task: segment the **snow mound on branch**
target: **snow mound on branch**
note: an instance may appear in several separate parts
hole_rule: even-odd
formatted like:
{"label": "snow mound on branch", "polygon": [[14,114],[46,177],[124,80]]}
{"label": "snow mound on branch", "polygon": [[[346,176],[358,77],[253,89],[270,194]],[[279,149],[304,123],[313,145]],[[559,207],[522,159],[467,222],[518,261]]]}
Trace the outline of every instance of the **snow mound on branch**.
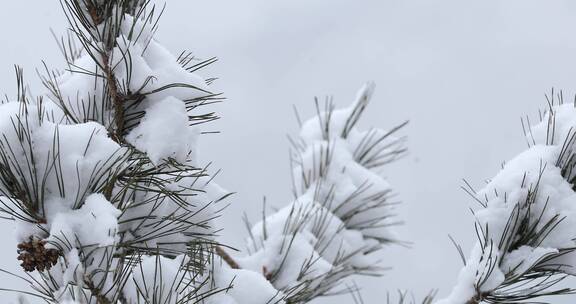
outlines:
{"label": "snow mound on branch", "polygon": [[[505,164],[501,171],[481,190],[477,194],[477,198],[485,203],[486,207],[474,213],[479,227],[485,230],[488,242],[492,242],[493,246],[477,243],[461,272],[456,286],[447,298],[437,304],[458,304],[468,301],[476,294],[476,290],[483,292],[495,291],[504,282],[521,276],[536,265],[558,269],[571,274],[576,264],[576,255],[570,253],[557,256],[561,251],[576,247],[573,228],[576,224],[576,194],[572,180],[573,174],[568,170],[575,165],[569,162],[570,156],[574,151],[574,143],[571,139],[576,128],[576,110],[573,105],[564,104],[553,107],[538,125],[531,126],[528,139],[532,146]],[[511,224],[518,219],[524,219],[528,226],[516,232],[527,234],[531,231],[545,231],[544,235],[533,241],[524,237],[528,243],[519,243],[512,247],[499,248],[500,240],[509,238]],[[487,271],[492,267],[486,263],[489,258],[500,263],[491,271]],[[511,239],[516,240],[521,238],[517,235]]]}
{"label": "snow mound on branch", "polygon": [[45,121],[34,133],[34,146],[35,154],[44,156],[40,159],[39,164],[49,164],[54,166],[52,178],[47,179],[48,184],[45,191],[50,194],[62,193],[57,198],[62,199],[61,204],[46,204],[54,208],[46,210],[48,218],[53,212],[58,212],[60,207],[64,210],[79,208],[86,195],[105,184],[112,172],[119,170],[122,166],[121,162],[125,156],[126,150],[109,138],[106,129],[100,124],[93,122],[71,125],[59,125]]}
{"label": "snow mound on branch", "polygon": [[87,199],[80,209],[63,212],[56,214],[51,222],[49,241],[53,244],[60,244],[60,247],[66,248],[67,244],[62,243],[63,240],[67,240],[77,242],[79,247],[88,246],[95,246],[100,247],[113,245],[117,239],[118,223],[117,219],[122,212],[115,207],[101,194],[91,194]]}
{"label": "snow mound on branch", "polygon": [[219,293],[214,297],[208,299],[208,304],[260,304],[275,303],[282,304],[286,302],[282,299],[283,295],[267,280],[259,273],[243,269],[232,269],[219,263],[215,263],[215,269],[213,274],[214,284],[225,291]]}
{"label": "snow mound on branch", "polygon": [[[152,25],[141,20],[135,20],[130,16],[126,15],[122,27],[121,35],[117,40],[118,46],[114,49],[112,57],[112,64],[115,68],[114,73],[119,82],[127,85],[128,92],[144,95],[145,99],[128,110],[129,113],[145,112],[144,116],[137,125],[127,136],[127,140],[140,150],[147,153],[153,163],[158,165],[161,161],[172,158],[180,162],[196,163],[196,139],[199,133],[196,129],[190,126],[191,122],[187,112],[198,105],[194,100],[211,95],[208,89],[205,79],[185,69],[172,54],[153,39]],[[127,60],[131,61],[129,65],[121,63]]]}
{"label": "snow mound on branch", "polygon": [[381,165],[393,159],[398,148],[398,139],[390,135],[390,132],[379,129],[359,130],[355,125],[365,108],[374,91],[374,84],[368,83],[358,93],[355,101],[349,107],[322,113],[304,123],[300,135],[304,147],[295,158],[297,162],[293,174],[296,178],[296,189],[304,189],[302,193],[322,203],[336,216],[344,220],[347,228],[352,228],[362,233],[367,243],[372,247],[383,241],[392,241],[397,238],[389,227],[392,222],[391,204],[386,202],[392,191],[388,182],[380,175]]}
{"label": "snow mound on branch", "polygon": [[360,131],[355,126],[373,92],[373,84],[368,84],[361,89],[352,105],[346,108],[337,110],[327,103],[325,111],[303,123],[299,138],[293,141],[294,151],[293,155],[295,192],[299,196],[292,203],[252,226],[248,243],[249,256],[235,258],[241,267],[259,273],[270,281],[275,288],[285,292],[287,297],[305,295],[296,301],[303,301],[328,292],[344,277],[377,267],[379,260],[373,252],[396,239],[389,226],[394,223],[390,220],[393,216],[390,200],[391,187],[378,172],[382,165],[400,155],[403,151],[399,139],[391,135],[395,132],[375,129]]}
{"label": "snow mound on branch", "polygon": [[[148,125],[158,122],[168,123],[167,119],[160,121],[159,115],[152,113],[161,111],[160,103],[167,107],[165,114],[171,111],[179,117],[170,116],[176,120],[167,125],[175,128],[158,135],[167,135],[169,131],[172,139],[178,138],[179,144],[166,146],[164,151],[150,151],[151,158],[157,162],[164,157],[175,157],[182,158],[194,150],[189,143],[187,149],[183,148],[184,140],[194,141],[194,137],[197,132],[189,124],[181,123],[187,111],[200,105],[196,100],[212,95],[204,78],[192,71],[187,70],[179,60],[153,38],[154,32],[152,23],[124,14],[117,42],[107,63],[102,62],[96,63],[90,54],[81,54],[71,65],[72,71],[50,76],[54,79],[55,88],[51,88],[47,99],[51,101],[50,108],[56,122],[79,123],[96,120],[110,130],[115,128],[116,119],[114,115],[114,100],[108,97],[107,77],[98,65],[108,64],[112,69],[117,85],[118,94],[125,99],[125,131],[129,132],[138,125],[144,112],[148,118]],[[129,136],[134,140],[142,135],[142,128]],[[148,140],[139,143],[148,150],[152,150]],[[169,140],[163,140],[156,146],[164,146]],[[151,140],[159,138],[151,135]],[[181,104],[176,105],[178,99]]]}
{"label": "snow mound on branch", "polygon": [[[125,295],[129,303],[164,303],[171,304],[180,303],[192,295],[213,294],[202,301],[207,304],[249,304],[286,303],[282,299],[282,293],[278,291],[263,277],[259,274],[249,270],[237,269],[232,269],[218,262],[213,264],[210,271],[202,275],[195,277],[194,282],[187,282],[194,276],[187,272],[189,258],[183,254],[173,259],[157,256],[144,256],[140,264],[132,269],[128,282],[124,289]],[[209,283],[204,285],[204,280]]]}
{"label": "snow mound on branch", "polygon": [[[107,132],[104,127],[95,122],[73,125],[60,125],[45,120],[44,112],[35,106],[14,102],[0,105],[0,132],[3,136],[0,145],[1,153],[6,156],[0,163],[13,172],[18,172],[21,176],[18,181],[24,187],[30,190],[32,196],[27,198],[38,204],[38,215],[49,221],[59,212],[66,212],[81,207],[87,196],[104,186],[109,176],[121,168],[121,163],[125,157],[126,151],[108,137]],[[27,140],[22,144],[14,145],[20,136]],[[2,185],[2,189],[6,189],[7,185]]]}
{"label": "snow mound on branch", "polygon": [[[104,76],[96,78],[95,71],[100,71],[100,67],[89,54],[82,54],[80,57],[75,59],[71,68],[73,71],[67,71],[53,77],[52,81],[55,87],[46,94],[47,100],[52,102],[47,104],[56,122],[61,122],[80,123],[90,121],[97,121],[105,126],[109,126],[113,121],[113,112],[105,105],[108,99]],[[70,121],[71,116],[75,119]]]}
{"label": "snow mound on branch", "polygon": [[197,130],[190,128],[185,106],[183,102],[173,97],[168,97],[160,101],[152,103],[146,110],[146,114],[140,123],[126,138],[126,140],[140,150],[146,153],[152,162],[157,164],[164,159],[172,158],[180,162],[185,162],[188,158],[188,156],[194,148],[198,134]]}
{"label": "snow mound on branch", "polygon": [[[324,141],[328,139],[339,139],[348,126],[351,119],[358,118],[362,113],[368,101],[371,99],[375,89],[375,84],[370,82],[364,85],[358,92],[355,100],[350,106],[340,109],[333,109],[320,113],[304,122],[301,128],[300,136],[306,143],[311,144],[318,141]],[[355,132],[361,132],[356,129]]]}
{"label": "snow mound on branch", "polygon": [[[132,92],[141,91],[145,93],[154,92],[147,96],[154,100],[161,100],[169,96],[182,100],[187,100],[209,95],[208,88],[204,78],[183,68],[178,62],[176,57],[154,39],[153,24],[140,19],[135,19],[129,15],[124,15],[125,20],[122,25],[121,34],[117,39],[118,45],[113,54],[113,61],[122,61],[128,53],[132,62],[132,70],[128,73],[125,66],[113,64],[116,68],[115,73],[118,78],[128,83]],[[169,90],[158,90],[167,86],[171,86]]]}
{"label": "snow mound on branch", "polygon": [[[251,233],[253,239],[249,240],[248,248],[256,249],[250,256],[238,259],[239,264],[244,268],[259,272],[266,268],[266,273],[271,274],[276,271],[275,286],[281,289],[289,289],[300,281],[309,280],[314,281],[318,278],[328,274],[334,269],[343,255],[360,252],[364,249],[365,244],[361,233],[345,229],[343,223],[327,209],[320,204],[305,198],[301,198],[293,204],[283,208],[272,215],[266,218],[266,222],[260,222],[253,226]],[[356,266],[368,266],[361,256],[350,256],[350,260]],[[319,284],[321,280],[317,280],[314,284]]]}

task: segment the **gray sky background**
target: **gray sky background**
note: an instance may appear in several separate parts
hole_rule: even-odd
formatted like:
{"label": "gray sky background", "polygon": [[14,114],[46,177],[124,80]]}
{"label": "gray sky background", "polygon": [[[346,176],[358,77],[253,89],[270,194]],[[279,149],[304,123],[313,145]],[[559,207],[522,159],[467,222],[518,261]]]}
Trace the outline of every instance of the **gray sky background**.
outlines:
{"label": "gray sky background", "polygon": [[[527,114],[535,120],[539,109],[545,106],[544,94],[552,87],[566,90],[566,97],[573,94],[576,65],[576,2],[567,0],[511,0],[507,1],[423,0],[290,0],[214,0],[208,1],[170,0],[156,37],[175,54],[186,48],[205,58],[217,55],[221,60],[205,75],[220,77],[216,87],[225,93],[229,101],[215,107],[224,118],[211,126],[223,134],[203,138],[201,144],[202,156],[224,169],[217,183],[236,193],[223,221],[225,241],[241,249],[246,234],[240,216],[245,210],[252,219],[258,219],[263,195],[270,205],[281,207],[291,200],[287,134],[297,131],[291,105],[297,105],[303,117],[313,114],[312,97],[333,94],[338,105],[347,105],[363,81],[376,80],[377,91],[363,122],[364,126],[389,127],[408,119],[412,122],[403,132],[409,136],[410,155],[387,169],[387,174],[404,204],[397,210],[406,224],[398,228],[399,236],[414,243],[410,248],[389,248],[383,256],[384,264],[394,268],[382,278],[356,281],[362,287],[365,303],[382,303],[387,290],[410,289],[420,298],[431,289],[439,289],[439,295],[446,295],[455,281],[461,262],[448,237],[450,233],[468,252],[475,237],[469,207],[477,207],[459,188],[464,177],[479,188],[484,180],[495,175],[502,162],[526,148],[520,125],[520,117]],[[13,63],[21,64],[26,69],[33,92],[42,93],[34,71],[45,59],[52,67],[63,65],[48,28],[62,34],[65,23],[57,0],[21,0],[4,2],[0,14],[0,74],[1,92],[14,93]],[[2,222],[0,267],[18,272],[12,224]],[[27,288],[15,279],[2,274],[0,281],[2,287]],[[352,303],[351,297],[323,299],[315,303]],[[14,295],[1,296],[1,303],[14,303]],[[574,298],[566,298],[553,303],[572,303]]]}

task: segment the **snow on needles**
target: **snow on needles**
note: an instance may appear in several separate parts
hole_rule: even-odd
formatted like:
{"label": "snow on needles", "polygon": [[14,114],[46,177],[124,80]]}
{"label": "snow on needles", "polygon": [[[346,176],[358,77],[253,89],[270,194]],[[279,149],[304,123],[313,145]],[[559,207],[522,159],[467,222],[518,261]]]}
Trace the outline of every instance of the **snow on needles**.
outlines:
{"label": "snow on needles", "polygon": [[319,109],[318,115],[304,123],[298,139],[293,140],[293,161],[295,190],[298,196],[291,204],[270,215],[252,227],[248,244],[249,255],[237,258],[241,268],[261,273],[276,288],[285,294],[288,301],[307,301],[317,296],[325,294],[339,285],[341,279],[353,274],[368,274],[378,270],[377,249],[396,240],[389,225],[394,225],[390,186],[378,173],[379,167],[403,154],[402,140],[391,135],[396,129],[389,131],[374,129],[363,131],[357,130],[356,125],[373,92],[373,84],[367,84],[359,92],[355,101],[350,107],[338,110],[328,101],[323,110]]}
{"label": "snow on needles", "polygon": [[447,298],[438,302],[442,304],[462,304],[472,299],[481,300],[486,299],[506,301],[528,299],[550,292],[546,287],[553,287],[555,280],[534,281],[531,277],[549,278],[553,275],[573,274],[576,266],[576,256],[572,253],[576,245],[573,228],[576,224],[576,195],[573,177],[576,117],[576,110],[573,104],[562,104],[551,107],[540,123],[530,127],[527,136],[531,147],[505,164],[501,171],[481,190],[476,193],[477,200],[485,207],[475,213],[477,231],[479,231],[479,239],[467,260],[466,265],[460,273],[456,287]]}
{"label": "snow on needles", "polygon": [[[213,182],[206,165],[202,165],[196,154],[196,140],[200,132],[195,125],[216,118],[199,110],[215,95],[208,91],[208,82],[197,74],[191,57],[176,58],[152,38],[155,31],[154,12],[145,10],[142,1],[121,3],[102,1],[64,7],[82,50],[67,50],[68,69],[62,73],[50,71],[41,79],[48,91],[43,99],[34,100],[19,90],[18,101],[0,103],[0,211],[17,220],[20,259],[25,271],[34,271],[32,285],[46,301],[58,303],[115,303],[121,298],[128,303],[182,303],[207,283],[194,280],[195,275],[206,280],[216,229],[211,225],[217,210],[212,207],[229,194]],[[110,5],[112,14],[106,19],[96,21],[91,13],[106,12]],[[135,6],[137,18],[123,13],[125,7]],[[100,5],[103,9],[91,11],[87,5]],[[194,255],[203,257],[195,261]]]}
{"label": "snow on needles", "polygon": [[130,132],[126,139],[138,149],[146,153],[152,162],[156,164],[162,160],[171,158],[184,163],[193,149],[198,132],[190,127],[185,105],[182,101],[173,97],[168,97],[160,101],[154,102],[150,107],[146,108],[146,114],[138,126]]}
{"label": "snow on needles", "polygon": [[237,304],[302,303],[335,290],[345,277],[356,274],[372,275],[380,271],[377,250],[397,240],[390,227],[395,224],[391,187],[380,174],[383,166],[404,154],[403,139],[394,135],[404,124],[387,131],[378,129],[358,130],[357,124],[373,93],[373,84],[364,86],[351,106],[337,111],[331,102],[317,106],[317,115],[303,124],[299,137],[293,140],[293,171],[295,200],[251,228],[247,255],[235,258],[238,265],[213,255],[220,252],[213,223],[222,207],[216,205],[230,195],[213,182],[208,166],[199,159],[197,151],[198,125],[218,118],[211,111],[203,112],[202,107],[220,99],[208,89],[212,80],[199,76],[196,71],[213,61],[197,61],[189,52],[175,57],[154,39],[157,23],[154,7],[147,9],[148,1],[70,1],[62,3],[73,37],[81,49],[62,43],[68,69],[61,73],[48,70],[42,81],[47,90],[46,95],[32,102],[18,73],[18,101],[0,104],[0,211],[17,222],[19,259],[25,271],[33,272],[30,283],[41,298],[50,303],[180,303]]}

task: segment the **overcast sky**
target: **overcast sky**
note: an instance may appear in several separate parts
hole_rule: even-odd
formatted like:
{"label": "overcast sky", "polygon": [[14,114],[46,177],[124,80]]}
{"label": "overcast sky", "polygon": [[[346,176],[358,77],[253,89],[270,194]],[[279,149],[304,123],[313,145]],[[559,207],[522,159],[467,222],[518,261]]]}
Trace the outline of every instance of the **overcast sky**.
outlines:
{"label": "overcast sky", "polygon": [[[477,206],[459,188],[464,177],[477,187],[496,173],[501,163],[526,148],[520,125],[520,116],[527,115],[535,119],[539,110],[545,106],[544,94],[552,88],[565,89],[567,97],[574,92],[576,75],[576,2],[556,0],[465,1],[461,0],[290,0],[275,1],[265,0],[170,0],[156,37],[175,53],[187,49],[204,58],[216,56],[221,60],[208,70],[206,76],[218,77],[217,87],[229,100],[215,108],[224,118],[210,127],[223,133],[202,139],[202,156],[224,170],[217,180],[220,185],[236,193],[223,220],[225,241],[242,250],[245,234],[240,216],[243,211],[256,220],[264,195],[272,206],[282,207],[291,200],[287,134],[297,131],[291,106],[296,105],[303,117],[313,114],[313,96],[333,95],[337,104],[346,106],[364,81],[374,80],[378,89],[363,122],[364,126],[390,127],[409,119],[411,124],[402,132],[409,137],[410,156],[389,167],[386,174],[403,202],[397,213],[407,223],[397,230],[402,239],[412,242],[411,248],[391,247],[383,254],[384,265],[394,267],[382,278],[356,281],[362,287],[365,303],[380,303],[387,290],[410,289],[419,298],[432,289],[439,289],[439,295],[446,295],[455,281],[461,262],[448,237],[450,233],[468,252],[474,240],[473,224],[469,208]],[[0,91],[11,94],[16,90],[12,64],[25,66],[33,92],[43,93],[33,70],[44,60],[56,67],[63,64],[48,28],[60,34],[66,26],[57,0],[22,0],[3,3],[0,12]],[[2,223],[0,267],[18,271],[11,223]],[[4,274],[0,279],[0,287],[27,288]],[[315,303],[352,303],[351,297],[320,300]],[[562,301],[555,299],[554,303],[574,303],[567,297]],[[0,299],[14,301],[12,296]]]}

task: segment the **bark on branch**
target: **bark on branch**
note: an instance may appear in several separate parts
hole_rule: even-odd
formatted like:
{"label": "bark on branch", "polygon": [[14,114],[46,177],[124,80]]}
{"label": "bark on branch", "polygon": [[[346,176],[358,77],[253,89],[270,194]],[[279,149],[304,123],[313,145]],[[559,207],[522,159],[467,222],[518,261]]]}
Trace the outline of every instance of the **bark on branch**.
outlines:
{"label": "bark on branch", "polygon": [[216,246],[215,249],[216,254],[222,258],[232,269],[240,269],[240,267],[236,261],[221,247],[220,246]]}

